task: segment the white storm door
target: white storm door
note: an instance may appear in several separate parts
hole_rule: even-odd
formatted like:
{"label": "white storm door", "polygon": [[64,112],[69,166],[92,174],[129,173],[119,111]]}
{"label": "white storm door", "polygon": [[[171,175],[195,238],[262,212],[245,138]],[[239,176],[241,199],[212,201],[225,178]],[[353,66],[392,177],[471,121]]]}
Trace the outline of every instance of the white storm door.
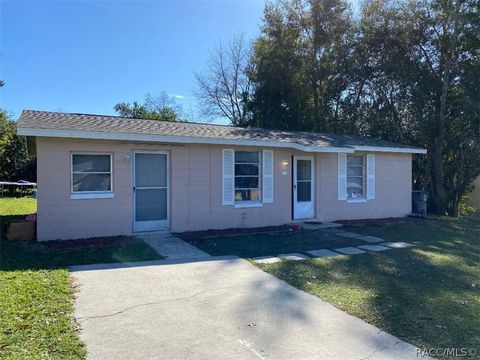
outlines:
{"label": "white storm door", "polygon": [[168,228],[169,218],[169,179],[168,153],[164,152],[134,152],[134,159],[133,189],[134,199],[134,231],[148,231],[163,230]]}
{"label": "white storm door", "polygon": [[294,219],[310,219],[314,217],[314,168],[313,157],[308,157],[294,156],[293,181],[293,215]]}

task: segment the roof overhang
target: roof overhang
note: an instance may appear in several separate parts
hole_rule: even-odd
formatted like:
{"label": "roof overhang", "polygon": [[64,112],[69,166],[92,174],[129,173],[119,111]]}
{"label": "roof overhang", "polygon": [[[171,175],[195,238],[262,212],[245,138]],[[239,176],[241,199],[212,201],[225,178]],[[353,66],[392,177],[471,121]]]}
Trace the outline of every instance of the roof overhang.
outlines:
{"label": "roof overhang", "polygon": [[231,146],[254,146],[295,149],[300,151],[314,153],[353,153],[357,151],[413,153],[426,153],[425,149],[414,148],[358,146],[344,147],[320,146],[309,146],[291,142],[268,140],[257,140],[231,139],[211,137],[187,136],[140,134],[117,132],[84,131],[82,130],[57,130],[19,127],[17,130],[17,135],[28,136],[85,139],[108,140],[147,142],[170,143],[195,144],[230,145]]}

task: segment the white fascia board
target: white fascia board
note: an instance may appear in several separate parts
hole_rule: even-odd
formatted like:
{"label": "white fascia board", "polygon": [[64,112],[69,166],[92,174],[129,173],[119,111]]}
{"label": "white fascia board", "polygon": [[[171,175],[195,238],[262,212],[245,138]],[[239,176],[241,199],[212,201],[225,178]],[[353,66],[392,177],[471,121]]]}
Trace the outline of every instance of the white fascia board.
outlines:
{"label": "white fascia board", "polygon": [[423,154],[424,154],[428,153],[426,149],[418,148],[410,148],[392,147],[370,146],[354,146],[355,151],[364,152],[383,152],[402,153]]}
{"label": "white fascia board", "polygon": [[45,129],[23,128],[17,128],[17,134],[23,136],[55,137],[60,138],[70,138],[87,139],[110,140],[133,141],[141,141],[165,143],[204,144],[226,145],[249,146],[254,146],[297,149],[304,152],[323,153],[353,153],[355,148],[349,147],[323,147],[307,146],[289,142],[285,142],[266,140],[244,140],[217,138],[189,136],[156,135],[146,134],[139,134],[112,132],[78,131],[79,130],[57,130]]}

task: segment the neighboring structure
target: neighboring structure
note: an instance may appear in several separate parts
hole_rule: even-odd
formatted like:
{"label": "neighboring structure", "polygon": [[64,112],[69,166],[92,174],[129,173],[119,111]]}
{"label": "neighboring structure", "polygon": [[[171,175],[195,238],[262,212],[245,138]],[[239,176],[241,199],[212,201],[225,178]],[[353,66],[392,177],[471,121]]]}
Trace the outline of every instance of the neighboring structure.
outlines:
{"label": "neighboring structure", "polygon": [[476,208],[478,214],[479,213],[480,215],[480,177],[475,180],[474,184],[474,188],[471,194],[469,195],[468,200],[468,204]]}
{"label": "neighboring structure", "polygon": [[305,219],[324,221],[347,219],[401,217],[411,213],[411,155],[426,150],[369,138],[301,132],[288,132],[193,123],[130,119],[108,116],[31,111],[23,111],[18,124],[18,134],[27,136],[30,144],[35,139],[37,160],[38,206],[38,240],[68,239],[126,234],[142,231],[170,230],[175,232],[216,228],[256,227],[285,224]]}

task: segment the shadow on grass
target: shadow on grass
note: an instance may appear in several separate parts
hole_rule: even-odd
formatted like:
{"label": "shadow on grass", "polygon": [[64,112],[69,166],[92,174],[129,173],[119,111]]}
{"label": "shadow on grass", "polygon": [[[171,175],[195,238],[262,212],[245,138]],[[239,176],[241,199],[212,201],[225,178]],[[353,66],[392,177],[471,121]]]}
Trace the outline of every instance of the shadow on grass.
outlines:
{"label": "shadow on grass", "polygon": [[103,263],[117,263],[156,260],[164,258],[159,255],[149,246],[140,240],[132,237],[132,241],[95,245],[72,247],[53,247],[33,241],[0,241],[0,270],[6,271],[13,270],[31,270],[64,268],[75,265],[79,265]]}
{"label": "shadow on grass", "polygon": [[287,253],[302,252],[319,249],[330,249],[351,246],[365,245],[365,241],[345,237],[335,236],[333,232],[303,230],[299,232],[288,231],[286,232],[277,232],[257,234],[246,234],[227,236],[205,237],[196,237],[184,238],[186,241],[213,256],[234,255],[245,258],[250,258],[262,256],[274,256]]}

